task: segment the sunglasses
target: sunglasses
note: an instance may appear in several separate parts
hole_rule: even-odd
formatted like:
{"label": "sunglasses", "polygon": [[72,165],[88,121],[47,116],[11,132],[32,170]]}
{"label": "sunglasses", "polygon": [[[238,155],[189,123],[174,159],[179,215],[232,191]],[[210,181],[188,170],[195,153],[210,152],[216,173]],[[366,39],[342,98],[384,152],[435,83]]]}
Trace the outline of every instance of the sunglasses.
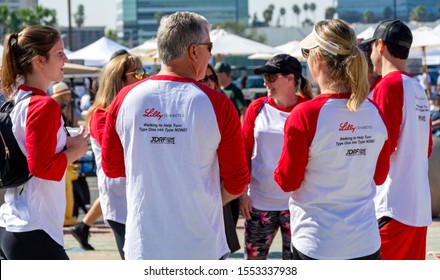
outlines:
{"label": "sunglasses", "polygon": [[215,82],[219,79],[218,78],[216,75],[212,74],[213,75],[206,76],[202,79],[197,81],[201,83],[205,83],[209,80],[210,80],[214,82]]}
{"label": "sunglasses", "polygon": [[135,71],[126,73],[126,75],[129,75],[134,74],[134,76],[137,80],[141,80],[142,79],[146,76],[148,77],[149,75],[148,71],[144,68],[139,68],[135,69]]}
{"label": "sunglasses", "polygon": [[213,43],[211,42],[207,42],[209,43],[198,43],[195,45],[207,45],[208,52],[212,53],[211,52],[213,46]]}
{"label": "sunglasses", "polygon": [[284,74],[272,74],[264,73],[263,76],[263,78],[265,81],[273,83],[274,82],[278,79],[278,77],[282,76]]}
{"label": "sunglasses", "polygon": [[307,59],[309,55],[310,51],[309,49],[301,49],[302,54],[303,58]]}

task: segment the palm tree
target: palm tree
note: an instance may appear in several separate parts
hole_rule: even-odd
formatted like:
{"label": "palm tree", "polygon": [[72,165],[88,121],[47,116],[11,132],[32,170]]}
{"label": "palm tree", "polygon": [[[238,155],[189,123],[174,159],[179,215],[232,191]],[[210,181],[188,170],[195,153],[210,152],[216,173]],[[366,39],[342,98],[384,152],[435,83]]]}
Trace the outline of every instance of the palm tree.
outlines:
{"label": "palm tree", "polygon": [[42,25],[46,25],[53,26],[57,24],[56,12],[57,11],[53,9],[49,9],[42,7],[44,6],[37,5],[35,8],[35,16],[38,22],[38,24]]}
{"label": "palm tree", "polygon": [[269,26],[269,24],[272,19],[272,14],[273,12],[269,9],[267,9],[263,11],[263,15],[264,21],[266,26]]}
{"label": "palm tree", "polygon": [[8,31],[8,22],[10,21],[10,17],[9,8],[7,5],[0,5],[0,22],[1,34],[6,34]]}
{"label": "palm tree", "polygon": [[156,22],[157,26],[161,25],[160,24],[160,22],[162,18],[164,15],[164,13],[160,12],[156,12],[154,15],[154,19]]}
{"label": "palm tree", "polygon": [[420,6],[415,7],[411,12],[410,16],[411,20],[417,21],[418,22],[422,22],[424,20],[426,13],[426,8],[424,6],[418,5]]}
{"label": "palm tree", "polygon": [[273,4],[270,4],[267,9],[263,11],[263,15],[264,21],[266,26],[269,26],[269,24],[272,20],[273,14],[275,8]]}
{"label": "palm tree", "polygon": [[292,7],[293,13],[296,14],[297,18],[297,26],[299,26],[299,16],[301,12],[301,11],[298,5],[294,4]]}
{"label": "palm tree", "polygon": [[310,2],[309,8],[310,10],[313,14],[314,20],[316,20],[315,9],[316,11],[316,4],[312,2],[311,4]]}
{"label": "palm tree", "polygon": [[74,19],[76,24],[78,28],[78,29],[82,27],[83,26],[85,17],[84,12],[84,7],[81,3],[78,7],[77,11],[74,15]]}
{"label": "palm tree", "polygon": [[281,7],[280,10],[280,16],[283,20],[283,26],[285,26],[285,19],[286,9],[283,7]]}
{"label": "palm tree", "polygon": [[385,19],[390,19],[392,16],[393,11],[392,10],[389,6],[388,6],[384,8],[383,14]]}
{"label": "palm tree", "polygon": [[315,24],[308,18],[307,18],[302,22],[302,26],[312,26]]}
{"label": "palm tree", "polygon": [[370,23],[373,17],[373,13],[372,11],[368,9],[369,10],[366,10],[363,16],[365,23]]}
{"label": "palm tree", "polygon": [[327,7],[325,11],[325,19],[333,19],[333,18],[336,13],[336,9],[333,7]]}
{"label": "palm tree", "polygon": [[309,4],[308,3],[304,3],[303,5],[303,9],[307,15],[307,11],[309,10]]}

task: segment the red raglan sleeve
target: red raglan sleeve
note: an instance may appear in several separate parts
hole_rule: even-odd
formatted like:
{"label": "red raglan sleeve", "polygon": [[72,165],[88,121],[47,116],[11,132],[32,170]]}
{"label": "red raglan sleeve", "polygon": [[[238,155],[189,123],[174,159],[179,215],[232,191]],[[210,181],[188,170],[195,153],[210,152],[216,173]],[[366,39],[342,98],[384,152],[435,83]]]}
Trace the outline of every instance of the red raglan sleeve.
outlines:
{"label": "red raglan sleeve", "polygon": [[43,179],[57,181],[61,181],[66,171],[67,163],[67,158],[64,152],[56,153],[57,141],[57,134],[61,127],[61,108],[55,100],[46,96],[33,96],[30,100],[26,120],[26,136],[25,140],[27,153],[27,158],[29,170],[34,176]]}
{"label": "red raglan sleeve", "polygon": [[394,78],[389,78],[381,80],[376,87],[373,94],[372,99],[383,113],[388,127],[389,136],[388,139],[390,147],[390,151],[391,155],[396,149],[398,140],[400,133],[400,128],[402,123],[403,107],[404,103],[403,94],[403,87],[402,82]]}
{"label": "red raglan sleeve", "polygon": [[[377,160],[374,178],[376,185],[382,185],[385,181],[387,177],[389,171],[391,150],[390,151],[389,130],[388,125],[385,117],[382,111],[378,108],[378,112],[382,119],[387,129],[387,131],[388,139],[385,141]],[[373,102],[372,103],[377,106],[377,104]]]}
{"label": "red raglan sleeve", "polygon": [[123,94],[118,94],[115,100],[113,101],[106,118],[105,123],[104,130],[102,136],[102,167],[104,172],[109,178],[113,178],[126,177],[123,147],[118,134],[116,128],[117,119],[119,110],[123,100],[127,93]]}
{"label": "red raglan sleeve", "polygon": [[244,143],[242,133],[241,124],[235,108],[229,98],[224,95],[217,92],[207,92],[208,96],[213,104],[221,136],[221,140],[217,151],[218,155],[220,171],[220,176],[222,180],[224,188],[227,192],[233,195],[239,195],[244,191],[249,181],[249,171],[245,153]]}
{"label": "red raglan sleeve", "polygon": [[90,133],[93,138],[97,140],[98,144],[102,147],[102,137],[104,133],[105,126],[106,120],[107,115],[105,111],[101,109],[96,109],[92,115],[90,121],[90,126],[89,124],[90,129]]}
{"label": "red raglan sleeve", "polygon": [[[320,106],[322,106],[322,102],[317,102],[315,100],[303,103],[295,107],[287,119],[284,128],[284,141],[282,150],[278,164],[274,172],[274,179],[284,192],[289,192],[294,191],[299,188],[304,178],[305,170],[308,163],[309,149],[316,131],[316,127]],[[318,106],[314,110],[314,106]]]}
{"label": "red raglan sleeve", "polygon": [[249,172],[251,172],[251,161],[253,150],[255,140],[254,137],[254,133],[255,123],[258,113],[267,98],[265,97],[254,100],[250,105],[246,111],[243,123],[242,129],[244,144],[246,159],[248,163]]}

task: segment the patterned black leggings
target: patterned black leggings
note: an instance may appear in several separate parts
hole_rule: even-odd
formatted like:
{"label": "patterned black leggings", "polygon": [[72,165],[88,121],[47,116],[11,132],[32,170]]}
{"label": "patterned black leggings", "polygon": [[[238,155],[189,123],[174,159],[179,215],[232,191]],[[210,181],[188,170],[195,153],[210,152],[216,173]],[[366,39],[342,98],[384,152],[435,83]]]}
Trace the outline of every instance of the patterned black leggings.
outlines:
{"label": "patterned black leggings", "polygon": [[286,260],[292,259],[292,253],[290,247],[291,240],[290,223],[290,214],[289,210],[277,211],[263,211],[253,208],[252,207],[251,220],[245,220],[245,246],[244,251],[246,259],[263,260],[267,259],[269,250],[273,240],[279,228],[281,230],[282,238],[282,258]]}

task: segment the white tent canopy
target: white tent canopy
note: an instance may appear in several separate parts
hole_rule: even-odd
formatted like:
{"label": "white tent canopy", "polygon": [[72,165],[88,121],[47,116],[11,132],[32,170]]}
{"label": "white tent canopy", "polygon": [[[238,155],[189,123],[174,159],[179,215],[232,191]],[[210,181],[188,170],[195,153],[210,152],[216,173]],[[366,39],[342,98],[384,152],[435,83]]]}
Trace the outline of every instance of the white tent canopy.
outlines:
{"label": "white tent canopy", "polygon": [[119,44],[112,40],[105,37],[104,37],[87,46],[83,48],[69,54],[67,56],[69,60],[84,60],[84,65],[91,66],[102,66],[109,61],[112,55],[117,51],[123,49],[128,51],[128,48],[124,46]]}
{"label": "white tent canopy", "polygon": [[96,67],[91,67],[73,63],[65,63],[64,68],[64,78],[78,78],[93,77],[97,77],[101,74],[101,69]]}
{"label": "white tent canopy", "polygon": [[229,32],[223,29],[216,29],[211,31],[210,36],[213,43],[213,48],[211,53],[214,55],[229,55],[234,56],[245,55],[249,55],[257,53],[276,53],[280,51],[270,46],[245,38],[239,36]]}
{"label": "white tent canopy", "polygon": [[368,39],[372,37],[373,37],[375,29],[375,27],[371,26],[368,27],[368,28],[358,34],[357,33],[357,38],[360,39]]}
{"label": "white tent canopy", "polygon": [[413,40],[411,47],[410,53],[409,57],[414,58],[422,58],[424,66],[429,65],[438,65],[440,61],[440,37],[432,30],[434,29],[424,26],[416,29],[412,30]]}
{"label": "white tent canopy", "polygon": [[301,48],[299,44],[300,44],[300,41],[297,41],[293,40],[295,41],[290,41],[286,43],[275,47],[275,48],[283,53],[286,53],[296,58],[300,61],[305,61],[304,57],[303,59]]}
{"label": "white tent canopy", "polygon": [[157,39],[155,38],[151,38],[140,45],[136,47],[129,50],[127,51],[133,55],[139,56],[143,64],[144,63],[156,63],[159,61],[158,56],[158,52]]}
{"label": "white tent canopy", "polygon": [[248,59],[254,59],[267,60],[271,59],[275,55],[283,53],[288,54],[296,58],[300,61],[305,61],[305,60],[302,55],[301,49],[299,45],[299,41],[294,40],[275,47],[277,51],[276,53],[256,53],[249,56],[248,55]]}

